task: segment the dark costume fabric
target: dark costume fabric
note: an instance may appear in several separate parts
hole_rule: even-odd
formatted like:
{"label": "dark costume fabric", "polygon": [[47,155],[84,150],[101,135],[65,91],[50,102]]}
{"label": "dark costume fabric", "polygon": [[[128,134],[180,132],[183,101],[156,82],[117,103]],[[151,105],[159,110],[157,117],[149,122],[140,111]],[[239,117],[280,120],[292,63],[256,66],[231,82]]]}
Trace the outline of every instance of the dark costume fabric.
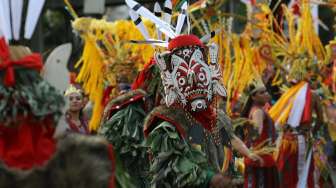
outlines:
{"label": "dark costume fabric", "polygon": [[336,186],[336,137],[336,133],[335,129],[331,128],[333,125],[330,124],[326,126],[325,125],[323,133],[324,131],[323,137],[326,141],[326,143],[324,147],[324,153],[327,157],[327,163],[326,167],[327,169],[328,175],[324,176],[325,180],[326,181],[330,183],[330,185]]}
{"label": "dark costume fabric", "polygon": [[[257,161],[253,161],[246,157],[244,161],[245,165],[245,179],[244,188],[252,188],[273,187],[275,188],[279,186],[279,183],[277,170],[276,163],[271,152],[268,154],[264,154],[260,156],[263,160],[264,164],[261,164]],[[261,109],[263,111],[264,117],[263,123],[260,135],[259,133],[252,138],[253,133],[248,131],[246,137],[245,142],[248,147],[261,148],[266,145],[266,146],[270,144],[273,145],[275,144],[276,135],[274,126],[273,121],[265,111]],[[250,118],[257,108],[255,107],[250,110]]]}
{"label": "dark costume fabric", "polygon": [[26,170],[22,170],[2,164],[0,166],[0,187],[5,188],[43,188],[47,187],[51,188],[68,187],[88,188],[92,187],[105,187],[114,188],[116,184],[115,175],[121,172],[116,172],[116,163],[112,147],[103,139],[98,137],[87,137],[76,134],[68,134],[57,141],[55,152],[51,158],[42,165],[36,166]]}
{"label": "dark costume fabric", "polygon": [[224,160],[223,147],[228,144],[228,140],[232,137],[232,132],[229,124],[226,124],[224,113],[220,112],[215,120],[218,129],[214,130],[209,130],[203,127],[201,123],[191,116],[192,115],[180,108],[167,107],[165,105],[154,108],[146,118],[145,123],[144,130],[146,138],[146,145],[150,150],[151,154],[150,175],[152,173],[151,186],[156,187],[208,187],[211,179],[214,174],[220,170]]}

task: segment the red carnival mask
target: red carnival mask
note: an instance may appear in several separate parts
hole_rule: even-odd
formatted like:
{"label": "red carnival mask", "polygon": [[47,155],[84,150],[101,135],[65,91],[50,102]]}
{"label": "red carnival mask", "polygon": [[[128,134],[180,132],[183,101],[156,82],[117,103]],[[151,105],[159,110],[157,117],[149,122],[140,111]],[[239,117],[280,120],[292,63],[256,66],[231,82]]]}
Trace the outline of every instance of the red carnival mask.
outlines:
{"label": "red carnival mask", "polygon": [[[224,96],[227,95],[224,88],[220,83],[221,75],[217,61],[218,47],[213,44],[209,46],[210,62],[210,66],[207,62],[207,54],[204,48],[199,41],[196,40],[196,45],[180,46],[182,47],[175,48],[170,52],[160,54],[156,54],[156,60],[160,68],[162,80],[164,85],[166,97],[166,104],[169,106],[176,102],[178,102],[192,111],[200,111],[205,110],[212,100],[215,93]],[[195,40],[195,36],[193,36],[192,40]],[[187,44],[191,43],[189,40]]]}

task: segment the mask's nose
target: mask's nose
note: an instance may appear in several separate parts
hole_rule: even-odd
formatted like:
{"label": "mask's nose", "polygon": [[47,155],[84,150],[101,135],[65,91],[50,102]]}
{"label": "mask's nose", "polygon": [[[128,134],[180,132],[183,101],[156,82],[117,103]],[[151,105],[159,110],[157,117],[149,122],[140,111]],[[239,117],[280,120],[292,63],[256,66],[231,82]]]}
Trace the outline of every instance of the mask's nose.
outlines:
{"label": "mask's nose", "polygon": [[193,86],[193,84],[197,82],[195,73],[193,72],[195,71],[189,70],[187,77],[188,83],[192,88]]}

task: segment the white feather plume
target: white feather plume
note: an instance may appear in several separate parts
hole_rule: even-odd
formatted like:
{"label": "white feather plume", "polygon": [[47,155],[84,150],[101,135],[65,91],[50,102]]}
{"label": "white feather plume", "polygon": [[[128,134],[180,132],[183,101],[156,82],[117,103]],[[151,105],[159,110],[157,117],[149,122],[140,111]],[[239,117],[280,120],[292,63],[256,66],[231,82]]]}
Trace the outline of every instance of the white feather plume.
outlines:
{"label": "white feather plume", "polygon": [[12,25],[13,37],[15,40],[19,40],[20,38],[21,24],[22,16],[23,4],[23,0],[12,0],[11,3],[11,7]]}
{"label": "white feather plume", "polygon": [[[163,21],[164,21],[170,25],[171,23],[172,13],[171,15],[172,8],[172,4],[171,0],[166,0],[164,3],[163,17]],[[169,37],[166,36],[166,41],[168,41]]]}
{"label": "white feather plume", "polygon": [[166,35],[171,38],[175,38],[176,36],[175,32],[174,31],[170,25],[154,15],[154,14],[144,7],[140,5],[140,4],[133,0],[126,0],[127,5],[132,9],[138,14],[152,21],[159,29],[162,32]]}
{"label": "white feather plume", "polygon": [[178,35],[180,34],[182,29],[185,22],[185,18],[187,17],[187,11],[186,13],[188,6],[187,2],[184,2],[181,8],[181,12],[178,17],[176,28],[176,34]]}
{"label": "white feather plume", "polygon": [[141,19],[138,14],[131,9],[129,10],[129,14],[132,20],[135,24],[136,26],[140,31],[146,40],[148,40],[150,37],[148,32]]}
{"label": "white feather plume", "polygon": [[11,40],[12,38],[11,26],[10,17],[10,11],[9,0],[0,0],[0,26],[2,29],[4,36],[6,39],[7,40]]}
{"label": "white feather plume", "polygon": [[43,7],[45,2],[45,0],[30,0],[28,5],[28,9],[27,14],[25,25],[25,31],[24,35],[25,39],[30,39],[32,36],[39,18]]}
{"label": "white feather plume", "polygon": [[[161,18],[162,11],[159,3],[157,1],[154,6],[154,13],[157,17],[159,15]],[[156,25],[157,31],[156,31],[157,33],[157,37],[160,41],[162,38],[162,34],[158,27]]]}

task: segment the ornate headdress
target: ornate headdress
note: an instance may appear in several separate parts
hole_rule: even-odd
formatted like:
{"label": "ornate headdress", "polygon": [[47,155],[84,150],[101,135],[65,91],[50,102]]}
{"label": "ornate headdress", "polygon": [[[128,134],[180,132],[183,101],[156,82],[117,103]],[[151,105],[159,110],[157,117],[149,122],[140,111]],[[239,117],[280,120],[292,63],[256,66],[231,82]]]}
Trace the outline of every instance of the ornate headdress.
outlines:
{"label": "ornate headdress", "polygon": [[77,88],[73,85],[71,84],[65,92],[65,94],[63,95],[68,96],[71,94],[76,93],[82,95],[83,91],[82,90]]}
{"label": "ornate headdress", "polygon": [[[138,28],[143,34],[146,40],[145,42],[162,47],[167,47],[167,51],[155,54],[155,59],[160,69],[162,81],[163,83],[166,97],[165,101],[168,106],[178,103],[184,107],[194,111],[200,111],[206,109],[207,107],[212,101],[214,94],[218,94],[222,96],[226,96],[226,92],[224,88],[221,84],[221,75],[220,68],[218,64],[218,46],[214,44],[205,45],[208,41],[216,32],[213,32],[205,36],[200,39],[196,36],[191,34],[182,35],[180,34],[186,19],[189,24],[188,17],[186,12],[187,6],[186,1],[182,6],[182,13],[178,16],[177,21],[176,29],[170,25],[170,18],[167,22],[156,16],[144,7],[132,0],[126,0],[127,5],[130,7],[130,14]],[[146,34],[146,29],[141,24],[141,19],[139,15],[146,17],[154,23],[159,31],[166,35],[166,41],[161,40],[151,39]],[[163,17],[166,21],[168,16],[166,12]],[[165,5],[166,6],[171,4],[166,2]],[[168,42],[167,38],[171,38],[172,39]],[[208,61],[208,53],[209,55],[209,64]],[[188,34],[190,29],[188,26]]]}
{"label": "ornate headdress", "polygon": [[260,79],[262,78],[256,78],[252,80],[250,84],[248,89],[248,93],[249,95],[253,95],[254,94],[262,89],[265,89],[266,88],[262,80]]}

